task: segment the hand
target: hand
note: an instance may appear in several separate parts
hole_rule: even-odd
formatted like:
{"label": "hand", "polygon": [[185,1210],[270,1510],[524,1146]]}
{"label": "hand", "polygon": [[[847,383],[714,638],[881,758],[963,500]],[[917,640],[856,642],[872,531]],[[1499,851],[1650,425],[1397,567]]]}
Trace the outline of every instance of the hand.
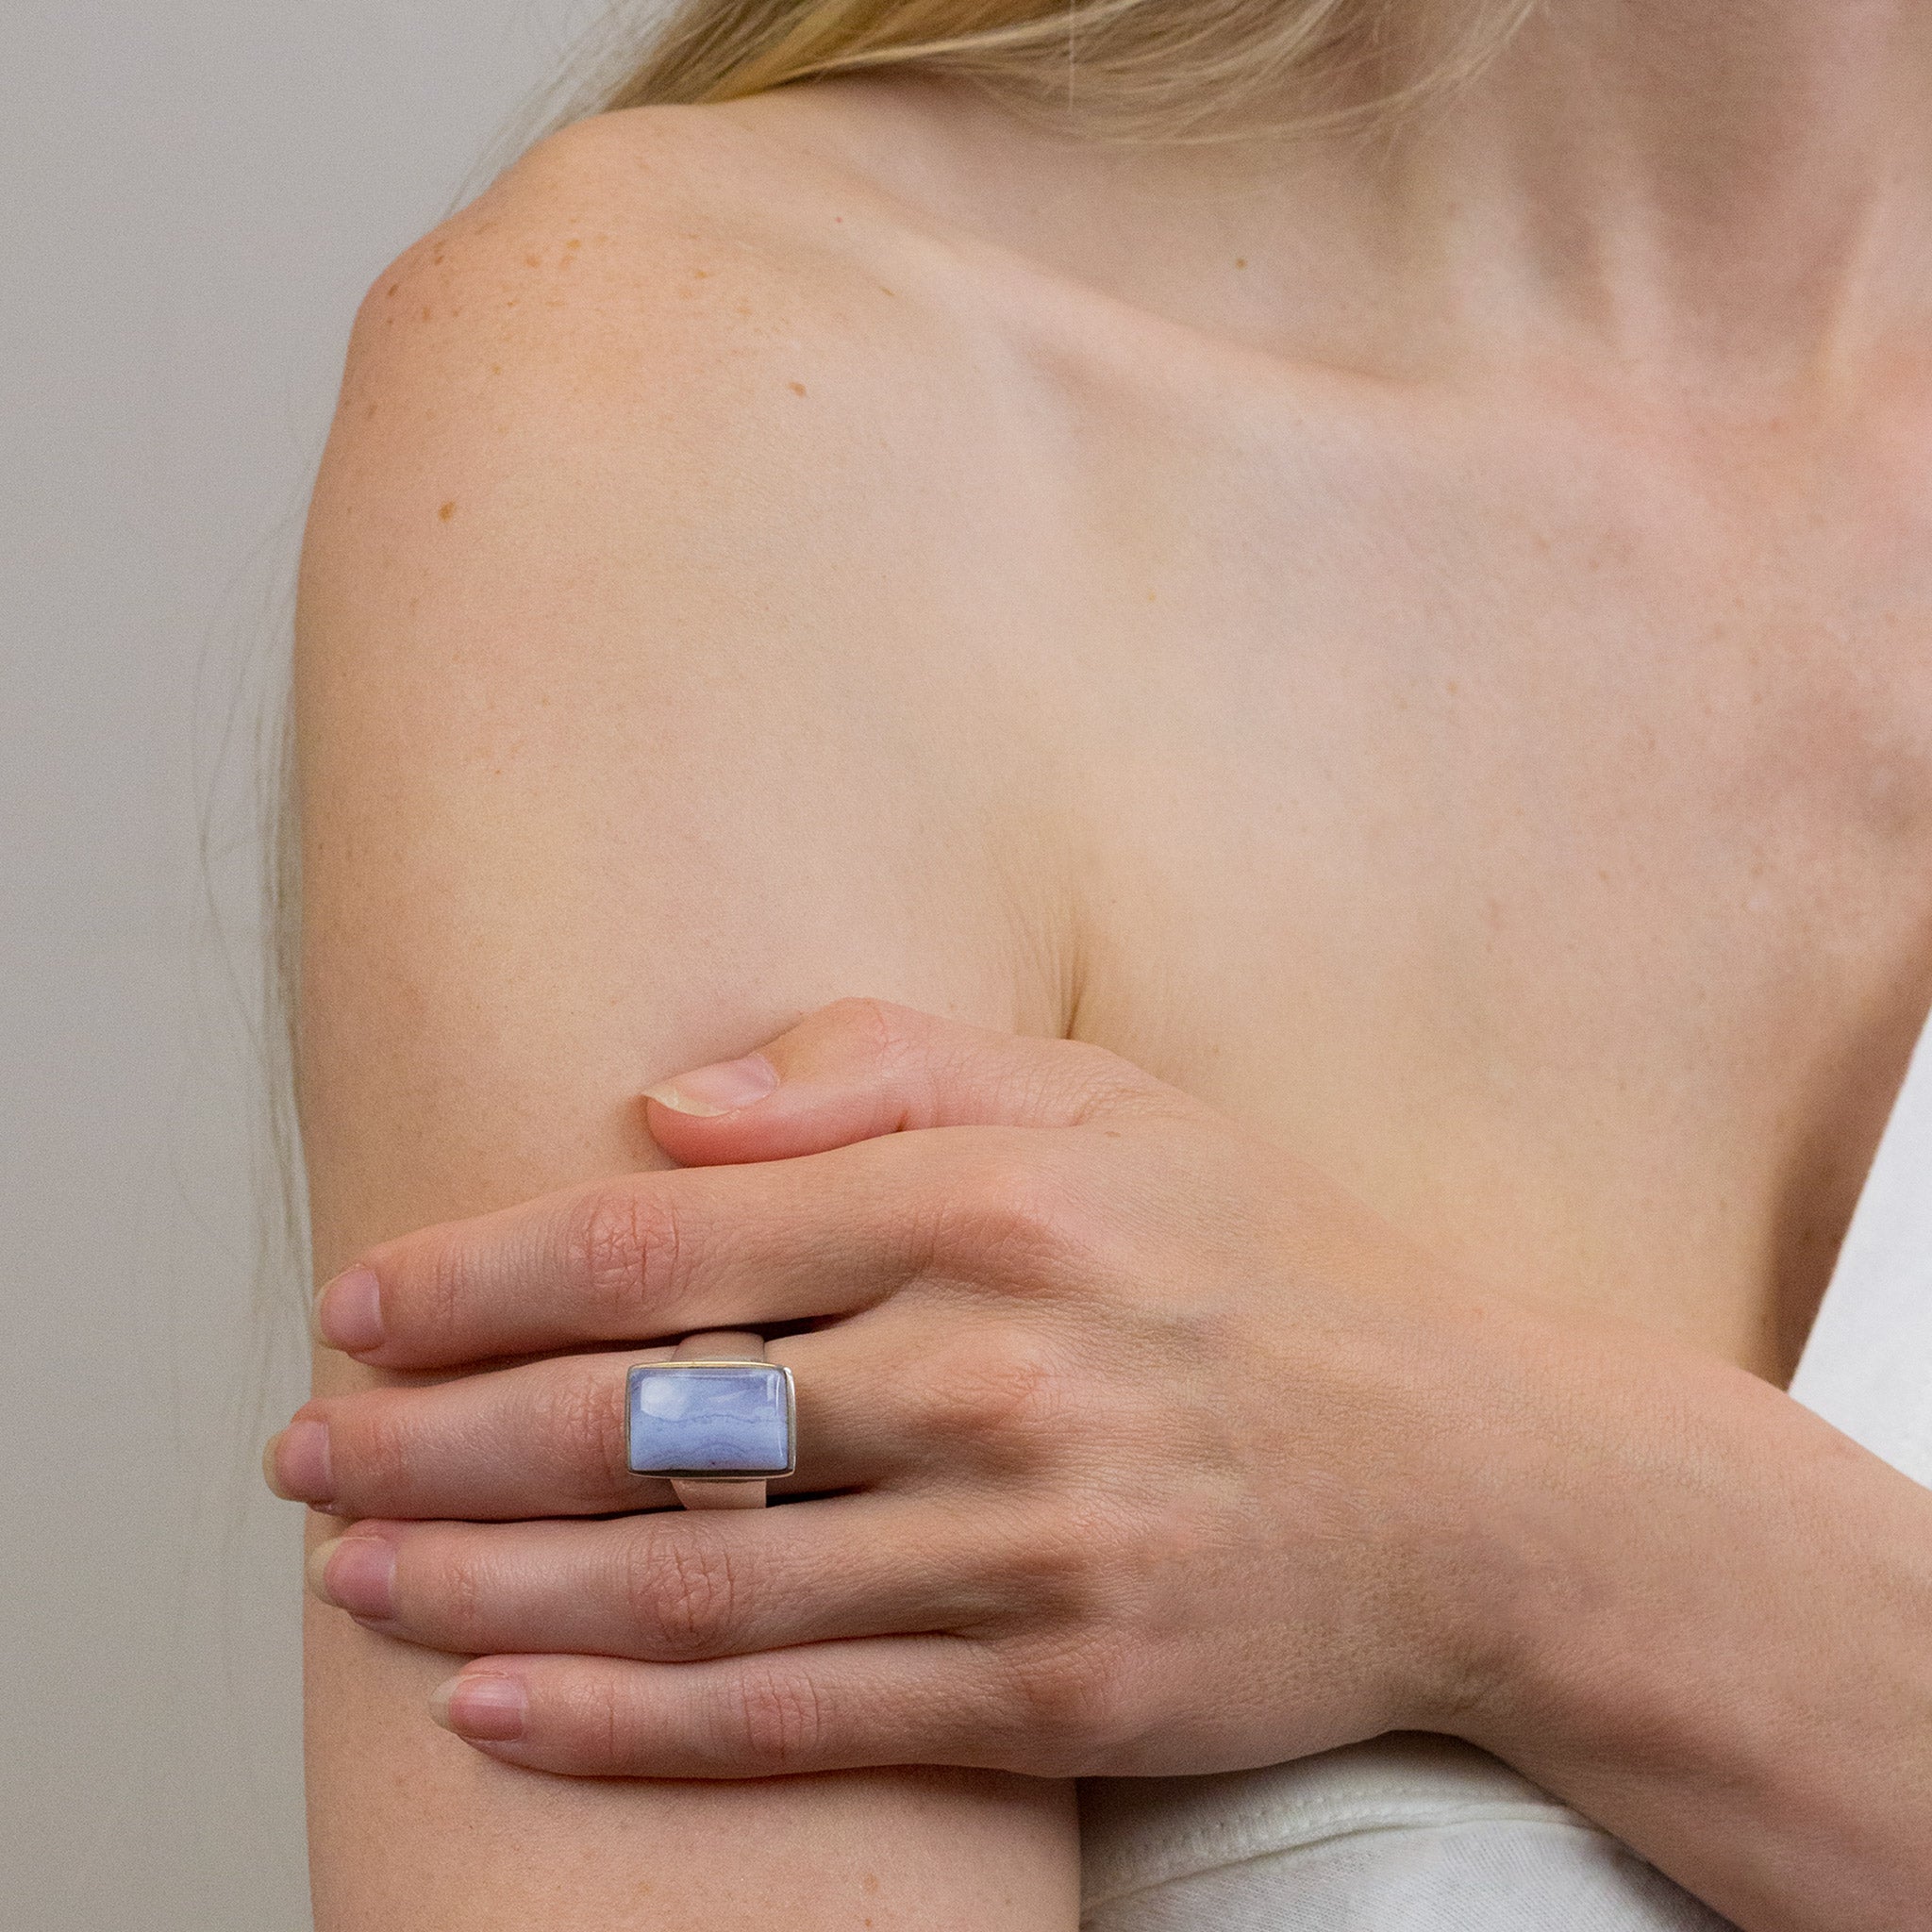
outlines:
{"label": "hand", "polygon": [[[1501,1668],[1510,1631],[1497,1579],[1532,1562],[1561,1400],[1543,1393],[1556,1340],[1536,1319],[1456,1284],[1322,1175],[1110,1053],[1079,1043],[1014,1038],[861,1000],[820,1011],[750,1058],[652,1091],[651,1127],[684,1169],[621,1176],[381,1244],[324,1291],[320,1333],[370,1365],[424,1372],[574,1349],[449,1379],[310,1401],[269,1451],[277,1489],[357,1520],[311,1566],[317,1591],[378,1631],[478,1658],[443,1688],[440,1719],[499,1759],[567,1773],[702,1778],[921,1761],[1052,1774],[1196,1772],[1276,1761],[1395,1728],[1460,1729]],[[798,1383],[800,1466],[767,1511],[687,1512],[625,1466],[625,1370],[683,1332],[741,1325],[764,1331]]]}

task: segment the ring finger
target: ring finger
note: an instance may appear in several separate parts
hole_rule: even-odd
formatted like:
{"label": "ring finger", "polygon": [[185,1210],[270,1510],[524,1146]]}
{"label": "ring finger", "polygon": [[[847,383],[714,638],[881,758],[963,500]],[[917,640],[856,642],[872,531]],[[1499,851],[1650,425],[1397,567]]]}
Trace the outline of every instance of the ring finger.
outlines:
{"label": "ring finger", "polygon": [[[555,1357],[425,1386],[382,1388],[309,1401],[268,1445],[264,1467],[277,1493],[351,1517],[458,1518],[482,1522],[661,1509],[674,1502],[669,1483],[629,1470],[625,1381],[632,1363],[665,1359],[672,1350],[661,1347]],[[798,1468],[770,1486],[777,1493],[825,1492],[883,1482],[905,1467],[912,1447],[897,1375],[877,1359],[879,1323],[868,1317],[769,1343],[768,1358],[796,1369]],[[872,1339],[861,1369],[850,1336],[861,1322]]]}

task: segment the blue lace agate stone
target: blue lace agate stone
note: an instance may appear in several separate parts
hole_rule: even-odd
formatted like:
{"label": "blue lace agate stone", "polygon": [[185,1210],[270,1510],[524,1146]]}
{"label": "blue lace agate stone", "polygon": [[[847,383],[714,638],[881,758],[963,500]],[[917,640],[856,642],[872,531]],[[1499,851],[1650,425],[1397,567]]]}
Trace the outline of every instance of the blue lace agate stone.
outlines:
{"label": "blue lace agate stone", "polygon": [[755,1363],[708,1365],[674,1360],[633,1366],[628,1376],[628,1464],[640,1474],[759,1477],[787,1474],[793,1467],[792,1402],[788,1372],[776,1365]]}

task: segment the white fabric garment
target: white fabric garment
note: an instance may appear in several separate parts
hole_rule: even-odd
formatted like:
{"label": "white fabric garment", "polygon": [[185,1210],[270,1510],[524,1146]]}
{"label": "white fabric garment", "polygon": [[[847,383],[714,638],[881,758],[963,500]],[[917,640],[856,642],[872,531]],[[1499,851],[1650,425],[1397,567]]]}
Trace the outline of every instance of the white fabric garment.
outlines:
{"label": "white fabric garment", "polygon": [[[1491,1757],[1452,1740],[1405,1734],[1262,1770],[1179,1778],[1091,1780],[1082,1785],[1083,1932],[1734,1932],[1734,1928],[1601,1829]],[[1793,1396],[1916,1480],[1932,1486],[1932,1023],[1926,1026],[1894,1106],[1790,1389]]]}

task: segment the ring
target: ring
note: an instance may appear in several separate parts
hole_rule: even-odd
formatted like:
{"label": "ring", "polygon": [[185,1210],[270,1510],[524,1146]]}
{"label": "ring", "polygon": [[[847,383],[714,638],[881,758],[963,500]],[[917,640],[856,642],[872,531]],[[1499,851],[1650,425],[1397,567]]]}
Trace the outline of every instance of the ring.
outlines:
{"label": "ring", "polygon": [[795,1391],[791,1369],[765,1360],[763,1338],[743,1331],[709,1331],[685,1337],[670,1358],[634,1365],[628,1372],[626,1401],[628,1466],[634,1474],[668,1479],[679,1502],[687,1508],[765,1507],[768,1478],[791,1474],[795,1467]]}

